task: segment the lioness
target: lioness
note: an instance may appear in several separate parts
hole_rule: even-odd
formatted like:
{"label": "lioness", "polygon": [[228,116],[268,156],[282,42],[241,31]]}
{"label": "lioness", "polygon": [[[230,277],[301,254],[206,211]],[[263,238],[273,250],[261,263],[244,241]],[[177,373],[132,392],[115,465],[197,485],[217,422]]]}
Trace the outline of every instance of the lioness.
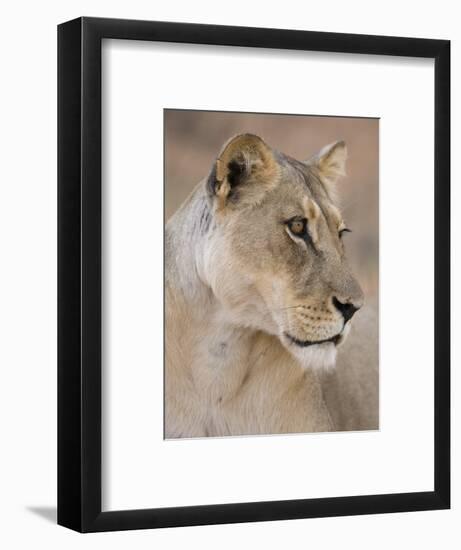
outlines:
{"label": "lioness", "polygon": [[[167,224],[165,243],[165,328],[166,354],[165,377],[165,437],[169,438],[326,431],[377,428],[377,370],[361,352],[351,349],[352,364],[327,373],[335,365],[338,347],[346,340],[354,315],[364,304],[363,292],[347,265],[342,237],[348,229],[334,200],[334,189],[337,179],[345,173],[346,149],[344,141],[328,145],[307,162],[301,162],[272,149],[258,135],[244,134],[233,138],[224,145],[207,178],[201,182]],[[371,338],[361,331],[360,338],[369,342]],[[377,326],[364,316],[365,326]]]}

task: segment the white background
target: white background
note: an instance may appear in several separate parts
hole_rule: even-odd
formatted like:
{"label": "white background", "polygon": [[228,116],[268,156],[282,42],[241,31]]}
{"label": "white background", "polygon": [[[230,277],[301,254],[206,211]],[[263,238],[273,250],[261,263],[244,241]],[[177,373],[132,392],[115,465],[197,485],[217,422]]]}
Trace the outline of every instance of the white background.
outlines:
{"label": "white background", "polygon": [[[103,220],[104,281],[103,334],[103,434],[103,508],[109,510],[173,506],[433,490],[433,304],[427,289],[433,289],[433,258],[426,252],[433,248],[433,62],[429,60],[399,59],[385,57],[320,54],[159,44],[105,40],[103,56]],[[174,107],[242,111],[283,112],[380,117],[380,428],[378,432],[163,441],[163,215],[163,107]],[[425,239],[415,239],[411,229],[405,239],[401,232],[408,228],[408,205],[414,203],[415,185],[418,193],[418,209],[411,222],[416,226],[424,219]],[[212,75],[214,82],[224,82],[237,73],[242,85],[212,87],[206,83],[185,87],[184,81],[193,81],[196,74]],[[422,312],[426,318],[414,323],[406,312]],[[424,163],[408,162],[411,157],[424,158]],[[405,303],[405,311],[396,315],[400,303]]]}
{"label": "white background", "polygon": [[[36,546],[51,548],[153,548],[232,548],[257,544],[267,548],[319,546],[323,548],[419,548],[456,548],[459,543],[459,492],[461,485],[456,470],[453,474],[453,509],[449,511],[265,523],[261,524],[174,529],[152,532],[102,534],[81,536],[55,526],[49,519],[55,506],[56,436],[56,152],[56,23],[84,14],[88,15],[309,29],[314,30],[451,38],[453,59],[460,59],[459,19],[454,2],[388,2],[384,4],[330,1],[310,5],[293,1],[265,2],[264,6],[236,0],[231,5],[214,2],[174,2],[164,3],[72,0],[65,3],[60,2],[11,4],[3,11],[2,46],[2,146],[0,219],[2,244],[1,299],[1,357],[2,377],[0,407],[2,446],[0,475],[2,528],[0,540],[8,549]],[[459,375],[453,367],[453,407],[455,428],[459,419]],[[459,150],[460,110],[456,102],[453,106],[453,151]],[[461,68],[453,63],[452,94],[454,98],[460,95]],[[460,279],[459,245],[457,240],[453,249],[453,280]],[[454,434],[453,463],[459,462],[459,433]],[[459,211],[461,196],[453,184],[453,210]],[[459,315],[453,314],[453,335],[460,331]],[[459,345],[454,342],[453,366],[459,362]],[[461,220],[453,220],[453,235],[461,233]],[[453,162],[453,183],[460,178],[458,165]],[[425,237],[419,228],[410,228],[416,239]],[[459,290],[453,289],[455,307],[459,305]]]}

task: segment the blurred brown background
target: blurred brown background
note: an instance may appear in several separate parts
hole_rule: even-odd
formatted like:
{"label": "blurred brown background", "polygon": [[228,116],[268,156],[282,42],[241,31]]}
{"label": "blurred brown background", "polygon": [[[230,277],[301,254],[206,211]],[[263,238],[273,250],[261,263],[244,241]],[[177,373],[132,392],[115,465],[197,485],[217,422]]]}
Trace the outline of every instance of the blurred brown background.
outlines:
{"label": "blurred brown background", "polygon": [[354,272],[359,280],[366,296],[374,301],[378,292],[378,255],[379,237],[378,230],[379,184],[378,179],[379,119],[317,116],[256,114],[220,112],[164,110],[165,138],[165,213],[167,221],[199,181],[208,175],[214,160],[224,142],[235,134],[248,132],[259,135],[272,147],[299,160],[306,160],[321,149],[325,145],[338,140],[345,140],[348,150],[347,177],[339,181],[340,206],[347,225],[354,232],[345,236],[347,254]]}

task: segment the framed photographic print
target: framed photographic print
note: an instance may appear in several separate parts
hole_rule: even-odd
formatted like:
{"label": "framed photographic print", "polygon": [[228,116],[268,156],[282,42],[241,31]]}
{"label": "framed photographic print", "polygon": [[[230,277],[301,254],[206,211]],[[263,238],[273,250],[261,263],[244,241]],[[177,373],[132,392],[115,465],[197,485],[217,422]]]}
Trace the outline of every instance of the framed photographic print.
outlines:
{"label": "framed photographic print", "polygon": [[80,18],[58,26],[58,343],[58,524],[85,532],[442,509],[450,507],[450,258],[450,41],[283,30],[89,18]]}

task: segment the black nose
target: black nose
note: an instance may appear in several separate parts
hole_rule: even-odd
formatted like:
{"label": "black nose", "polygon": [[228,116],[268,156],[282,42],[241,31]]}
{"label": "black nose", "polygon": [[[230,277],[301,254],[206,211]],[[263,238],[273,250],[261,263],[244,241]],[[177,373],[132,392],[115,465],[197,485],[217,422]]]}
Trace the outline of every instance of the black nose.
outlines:
{"label": "black nose", "polygon": [[353,304],[349,302],[344,303],[340,301],[335,297],[333,297],[333,305],[340,311],[344,318],[345,322],[346,322],[352,318],[355,313],[359,308],[357,307]]}

